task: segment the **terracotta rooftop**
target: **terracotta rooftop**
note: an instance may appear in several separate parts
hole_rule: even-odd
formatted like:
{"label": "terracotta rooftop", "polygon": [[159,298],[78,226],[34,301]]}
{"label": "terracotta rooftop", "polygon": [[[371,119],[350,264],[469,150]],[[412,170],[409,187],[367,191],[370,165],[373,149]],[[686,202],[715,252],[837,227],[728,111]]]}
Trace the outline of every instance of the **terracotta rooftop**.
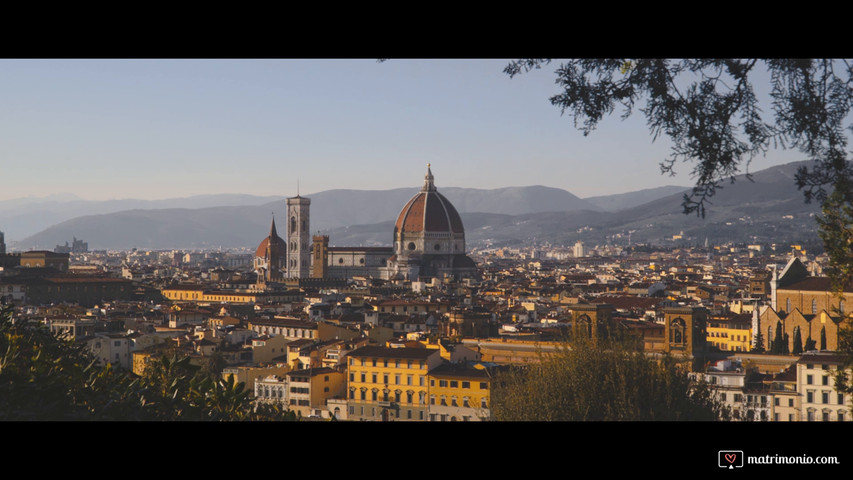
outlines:
{"label": "terracotta rooftop", "polygon": [[365,346],[349,353],[350,357],[371,357],[417,359],[425,359],[435,354],[439,353],[439,349],[415,348],[393,348],[373,346]]}
{"label": "terracotta rooftop", "polygon": [[[808,277],[806,278],[782,287],[781,285],[777,290],[791,290],[814,291],[831,291],[831,285],[829,277]],[[853,292],[853,286],[849,285],[844,288],[844,292]]]}

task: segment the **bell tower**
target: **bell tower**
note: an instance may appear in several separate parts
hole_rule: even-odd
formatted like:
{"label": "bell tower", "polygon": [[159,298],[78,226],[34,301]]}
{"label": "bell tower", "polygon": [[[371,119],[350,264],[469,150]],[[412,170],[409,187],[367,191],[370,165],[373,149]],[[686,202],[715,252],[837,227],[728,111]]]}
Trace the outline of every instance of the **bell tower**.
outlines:
{"label": "bell tower", "polygon": [[696,356],[705,352],[706,338],[707,310],[700,307],[673,307],[664,309],[665,337],[664,351],[668,353],[689,355]]}
{"label": "bell tower", "polygon": [[310,208],[310,199],[299,195],[287,199],[288,224],[287,233],[287,274],[289,278],[306,278],[310,276],[311,270],[311,245],[309,212]]}
{"label": "bell tower", "polygon": [[326,278],[328,274],[327,271],[328,251],[329,235],[315,235],[313,238],[313,257],[312,278]]}

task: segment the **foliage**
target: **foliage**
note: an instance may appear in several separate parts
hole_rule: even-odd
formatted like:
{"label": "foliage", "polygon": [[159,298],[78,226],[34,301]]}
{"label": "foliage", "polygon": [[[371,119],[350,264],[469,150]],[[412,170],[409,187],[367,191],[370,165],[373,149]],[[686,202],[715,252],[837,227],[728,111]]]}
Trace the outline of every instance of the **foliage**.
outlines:
{"label": "foliage", "polygon": [[[752,159],[774,147],[798,149],[814,161],[811,167],[800,167],[795,178],[796,186],[803,190],[807,202],[816,199],[821,203],[823,214],[818,220],[819,232],[829,259],[828,273],[837,292],[853,281],[853,168],[847,160],[845,122],[853,104],[853,65],[846,60],[820,59],[681,59],[577,59],[563,62],[555,71],[561,92],[550,98],[551,103],[572,116],[576,127],[588,135],[603,118],[621,106],[622,118],[630,116],[638,104],[645,102],[640,108],[654,139],[664,135],[672,141],[671,156],[660,164],[661,172],[673,174],[677,161],[693,164],[692,174],[696,183],[691,193],[683,198],[683,212],[705,216],[705,203],[743,168],[747,170]],[[751,81],[764,69],[770,74],[772,121],[762,111]],[[512,77],[550,64],[551,59],[524,59],[509,63],[504,72]]]}
{"label": "foliage", "polygon": [[295,420],[294,413],[274,406],[255,407],[244,384],[209,376],[189,363],[189,358],[163,357],[151,363],[142,378],[136,378],[132,373],[116,370],[110,365],[101,368],[84,347],[51,332],[43,325],[13,320],[12,309],[8,307],[0,311],[0,420]]}
{"label": "foliage", "polygon": [[803,352],[803,348],[802,337],[801,333],[800,328],[795,328],[793,342],[792,355],[801,355]]}
{"label": "foliage", "polygon": [[686,373],[670,355],[656,360],[617,341],[608,342],[598,341],[596,346],[590,341],[579,339],[551,354],[541,354],[540,363],[498,374],[494,382],[496,386],[492,396],[492,415],[496,420],[511,421],[619,421],[642,420],[715,420],[725,417],[726,412],[714,399],[710,388],[703,382],[692,384]]}
{"label": "foliage", "polygon": [[755,338],[755,344],[752,349],[752,353],[765,353],[765,350],[763,336],[759,328]]}
{"label": "foliage", "polygon": [[852,187],[846,182],[838,181],[843,187],[836,190],[828,197],[822,206],[822,216],[818,216],[819,234],[824,243],[825,250],[831,261],[826,270],[831,282],[833,291],[840,296],[845,286],[853,285],[853,206],[850,201]]}
{"label": "foliage", "polygon": [[783,337],[782,326],[780,321],[777,321],[774,338],[771,349],[771,353],[776,354],[783,354],[787,353],[787,344]]}
{"label": "foliage", "polygon": [[853,324],[849,322],[844,322],[838,332],[838,351],[844,355],[845,361],[836,371],[834,378],[837,391],[847,394],[853,394],[853,383],[848,375],[853,369]]}

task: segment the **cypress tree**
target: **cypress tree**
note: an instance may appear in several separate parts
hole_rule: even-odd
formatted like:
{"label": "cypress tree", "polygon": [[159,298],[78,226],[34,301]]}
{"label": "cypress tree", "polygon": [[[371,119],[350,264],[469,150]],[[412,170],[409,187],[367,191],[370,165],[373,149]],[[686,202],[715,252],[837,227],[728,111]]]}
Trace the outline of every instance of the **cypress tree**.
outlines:
{"label": "cypress tree", "polygon": [[801,333],[799,326],[795,330],[794,334],[792,354],[795,355],[800,355],[803,353],[803,349]]}
{"label": "cypress tree", "polygon": [[777,321],[774,338],[771,349],[771,353],[776,354],[781,354],[785,353],[786,347],[783,347],[782,327],[780,321]]}
{"label": "cypress tree", "polygon": [[763,342],[763,336],[761,333],[760,328],[755,338],[755,345],[752,349],[752,352],[757,353],[763,353],[766,351],[765,350]]}

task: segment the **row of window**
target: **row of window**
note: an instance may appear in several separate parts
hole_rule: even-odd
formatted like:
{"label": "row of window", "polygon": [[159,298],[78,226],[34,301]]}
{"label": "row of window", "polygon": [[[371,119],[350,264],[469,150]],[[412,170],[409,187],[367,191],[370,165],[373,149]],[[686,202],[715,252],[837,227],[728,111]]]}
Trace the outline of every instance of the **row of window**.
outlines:
{"label": "row of window", "polygon": [[[471,403],[469,397],[465,396],[466,397],[462,397],[462,401],[461,406],[467,408],[471,408]],[[444,406],[448,406],[448,400],[445,395],[441,395],[438,400],[440,405]],[[450,406],[457,407],[459,406],[456,396],[450,396]],[[487,408],[487,402],[486,398],[481,398],[480,403],[480,408]],[[436,405],[436,395],[430,395],[430,405]]]}
{"label": "row of window", "polygon": [[[449,421],[458,421],[457,416],[442,414],[430,414],[429,422],[442,421],[440,422]],[[461,419],[466,422],[470,420],[471,416],[462,416]]]}
{"label": "row of window", "polygon": [[[711,342],[711,345],[720,349],[721,350],[729,350],[729,345],[728,343],[718,342]],[[731,351],[745,351],[743,347],[744,346],[737,344],[739,345],[733,345]]]}
{"label": "row of window", "polygon": [[[830,370],[830,366],[826,364],[822,364],[820,368],[823,370]],[[814,364],[806,364],[806,369],[815,369]]]}
{"label": "row of window", "polygon": [[[397,418],[401,418],[400,410],[386,410],[389,412],[389,416],[392,416]],[[405,415],[406,418],[411,420],[413,417],[412,410],[407,409]],[[350,415],[356,415],[356,407],[350,405],[349,410]],[[424,420],[424,411],[422,410],[418,412],[418,420]],[[376,407],[370,407],[371,416],[376,418]],[[359,413],[361,416],[365,416],[365,407],[361,406],[363,407],[359,407]]]}
{"label": "row of window", "polygon": [[[386,312],[386,308],[390,308],[390,311],[394,312],[398,311],[396,306],[392,307],[387,307],[383,306],[379,308],[381,308],[381,312]],[[408,310],[408,306],[403,305],[405,306],[402,306],[402,310],[403,312],[407,312]],[[417,305],[413,305],[413,311],[417,312],[418,311],[418,307]]]}
{"label": "row of window", "polygon": [[[357,391],[354,387],[350,387],[350,399],[353,400],[359,399],[365,401],[368,399],[367,388],[362,388]],[[393,397],[393,401],[400,403],[402,402],[402,396],[403,392],[397,390],[391,398],[388,391],[383,391],[382,397],[382,401],[390,401]],[[414,392],[408,391],[406,394],[405,399],[407,404],[414,404]],[[379,393],[378,389],[373,389],[370,393],[370,401],[379,401]],[[418,403],[422,405],[425,404],[425,392],[418,392]]]}
{"label": "row of window", "polygon": [[270,389],[269,387],[266,386],[262,387],[257,388],[256,396],[261,397],[280,398],[284,398],[284,393],[283,388],[279,387],[280,388],[275,388]]}
{"label": "row of window", "polygon": [[[367,383],[367,379],[370,378],[371,383],[377,384],[379,379],[379,374],[375,372],[373,373],[361,372],[360,374],[350,373],[349,378],[350,382],[356,382],[356,378],[359,378],[361,383]],[[403,384],[403,379],[401,374],[395,374],[393,378],[395,385],[414,385],[414,375],[406,375],[405,382]],[[382,374],[382,383],[388,385],[390,378],[390,374]],[[418,376],[418,386],[425,386],[425,376]]]}
{"label": "row of window", "polygon": [[[440,388],[460,388],[460,383],[462,389],[471,389],[471,381],[466,381],[446,380],[440,379],[438,382]],[[479,388],[482,390],[488,390],[488,382],[479,382]],[[435,380],[431,378],[430,383],[430,387],[435,387]]]}
{"label": "row of window", "polygon": [[[821,392],[821,404],[830,404],[830,392]],[[815,391],[806,391],[807,399],[807,403],[815,403],[814,399],[815,397]],[[841,393],[837,393],[837,404],[844,405],[844,395]]]}
{"label": "row of window", "polygon": [[[823,411],[821,414],[821,421],[827,422],[831,421],[831,412],[827,411]],[[813,410],[809,410],[807,413],[807,421],[811,422],[816,421],[816,412]],[[846,416],[844,410],[839,410],[836,416],[836,420],[841,422],[845,421]]]}
{"label": "row of window", "polygon": [[[813,299],[811,303],[811,314],[818,314],[818,304],[817,299]],[[839,313],[843,315],[845,312],[845,300],[840,300],[838,308]],[[789,297],[786,301],[786,311],[791,313],[792,309],[792,302]]]}
{"label": "row of window", "polygon": [[[448,397],[444,394],[438,397],[435,395],[430,395],[430,405],[438,405],[470,408],[473,404],[471,400],[468,396],[463,396],[460,402],[456,395]],[[380,401],[380,397],[378,389],[374,389],[368,394],[366,387],[359,390],[352,388],[350,390],[350,400],[358,400],[367,401],[369,396],[370,401]],[[391,397],[388,391],[383,391],[381,397],[381,401],[393,401],[397,403],[401,403],[403,399],[403,392],[396,390]],[[409,391],[405,393],[405,404],[414,404],[414,392]],[[424,405],[425,396],[425,392],[418,392],[418,396],[419,404]],[[480,398],[480,408],[487,408],[488,403],[486,398]]]}
{"label": "row of window", "polygon": [[[389,367],[390,362],[394,368],[401,368],[402,362],[400,359],[395,359],[389,362],[387,358],[381,360],[382,367]],[[360,358],[360,366],[371,366],[376,367],[380,362],[375,358],[370,359]],[[413,360],[407,360],[405,364],[408,369],[416,368],[418,369],[423,369],[425,364],[423,360],[420,361],[415,368]],[[350,366],[356,366],[356,358],[350,358]]]}
{"label": "row of window", "polygon": [[[283,387],[278,387],[260,386],[257,388],[256,397],[284,398],[284,391]],[[301,394],[310,394],[310,388],[294,387],[290,387],[290,393]],[[324,387],[324,392],[326,393],[330,392],[330,387]]]}
{"label": "row of window", "polygon": [[[759,403],[764,406],[768,405],[767,404],[767,396],[763,395],[746,395],[746,403],[748,404]],[[733,403],[739,403],[744,401],[744,395],[739,393],[733,393]],[[720,395],[720,399],[725,402],[727,399],[727,394],[723,391]],[[776,405],[778,405],[778,397],[776,400]]]}

